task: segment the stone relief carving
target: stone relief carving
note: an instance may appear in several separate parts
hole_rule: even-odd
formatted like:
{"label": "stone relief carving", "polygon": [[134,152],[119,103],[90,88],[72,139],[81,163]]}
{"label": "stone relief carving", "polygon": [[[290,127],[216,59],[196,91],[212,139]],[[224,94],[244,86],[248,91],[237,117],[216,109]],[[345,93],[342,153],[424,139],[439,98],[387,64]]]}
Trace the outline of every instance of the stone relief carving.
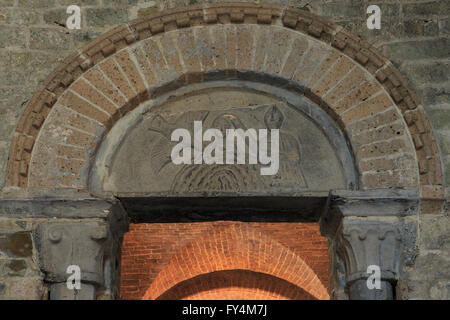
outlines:
{"label": "stone relief carving", "polygon": [[[214,192],[243,192],[256,193],[260,192],[289,193],[309,190],[318,191],[345,188],[347,184],[340,161],[324,132],[308,117],[285,102],[270,97],[260,96],[250,98],[241,92],[220,92],[220,98],[213,94],[194,96],[187,102],[191,107],[185,111],[180,101],[171,102],[148,111],[140,122],[124,138],[113,157],[105,185],[105,190],[120,193],[167,193],[172,194]],[[261,164],[185,164],[177,165],[172,162],[171,151],[179,141],[171,141],[172,132],[177,129],[187,129],[194,136],[194,121],[202,121],[204,133],[207,129],[219,129],[224,137],[227,129],[279,130],[280,144],[279,171],[273,176],[264,176],[260,175]],[[250,141],[246,140],[246,160],[248,155]],[[203,142],[203,149],[211,142]],[[271,151],[270,142],[267,153]]]}

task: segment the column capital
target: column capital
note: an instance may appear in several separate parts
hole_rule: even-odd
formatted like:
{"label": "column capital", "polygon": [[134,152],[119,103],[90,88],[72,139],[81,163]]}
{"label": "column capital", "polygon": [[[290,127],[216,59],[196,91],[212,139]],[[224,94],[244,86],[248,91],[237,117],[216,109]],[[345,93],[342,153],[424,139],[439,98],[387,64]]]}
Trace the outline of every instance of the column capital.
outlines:
{"label": "column capital", "polygon": [[[406,235],[403,218],[416,213],[418,206],[418,194],[415,189],[401,189],[395,190],[343,191],[331,192],[328,201],[327,209],[322,216],[320,221],[321,231],[331,242],[332,254],[337,255],[332,261],[341,261],[345,267],[345,286],[349,293],[351,299],[361,298],[366,299],[391,299],[393,294],[392,285],[398,278],[400,264],[405,247],[411,246],[410,236]],[[373,291],[369,290],[366,281],[373,274],[368,271],[369,266],[379,267],[382,284],[382,289]]]}
{"label": "column capital", "polygon": [[[57,219],[40,223],[36,231],[36,242],[38,249],[40,266],[45,276],[45,281],[50,283],[50,299],[95,299],[101,291],[113,298],[118,294],[114,284],[116,277],[116,261],[121,238],[128,228],[128,223],[125,212],[121,208],[119,203],[111,203],[110,209],[105,209],[101,205],[102,211],[99,215],[103,215],[108,211],[108,215],[100,218],[68,219]],[[72,274],[67,272],[68,266],[77,266],[80,270],[81,290],[69,290],[66,285],[66,281]]]}

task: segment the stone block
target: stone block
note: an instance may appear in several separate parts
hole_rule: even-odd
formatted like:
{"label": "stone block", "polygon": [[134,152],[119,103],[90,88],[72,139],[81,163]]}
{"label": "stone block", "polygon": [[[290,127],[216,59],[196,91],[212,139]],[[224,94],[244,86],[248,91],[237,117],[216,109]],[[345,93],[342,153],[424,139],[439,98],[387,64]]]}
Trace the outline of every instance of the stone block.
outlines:
{"label": "stone block", "polygon": [[450,260],[441,252],[439,253],[437,252],[421,254],[416,258],[414,268],[410,273],[411,279],[416,280],[424,280],[431,281],[435,279],[444,278],[450,278]]}
{"label": "stone block", "polygon": [[429,289],[429,295],[431,299],[436,300],[449,300],[450,298],[450,280],[448,279],[444,279],[442,280],[437,280],[432,283]]}
{"label": "stone block", "polygon": [[399,64],[405,60],[425,59],[436,58],[447,58],[450,53],[450,39],[444,38],[437,38],[439,39],[423,40],[415,40],[400,42],[389,43],[383,46],[382,50],[385,55],[395,62],[398,62]]}
{"label": "stone block", "polygon": [[[448,108],[438,106],[436,107],[431,107],[425,108],[426,112],[426,113],[430,119],[431,122],[434,129],[439,130],[450,130],[450,113],[448,109]],[[450,90],[448,90],[449,92],[448,93],[450,94]]]}
{"label": "stone block", "polygon": [[[27,222],[25,221],[13,219],[0,219],[0,233],[12,233],[24,231],[27,229]],[[0,215],[5,213],[0,211]]]}
{"label": "stone block", "polygon": [[429,215],[425,216],[422,216],[420,220],[420,225],[419,225],[421,237],[421,246],[426,250],[450,250],[450,219],[446,216],[442,216]]}
{"label": "stone block", "polygon": [[66,8],[58,8],[56,9],[46,10],[43,15],[43,19],[46,24],[53,26],[65,26],[66,24],[67,19],[69,16],[66,11]]}
{"label": "stone block", "polygon": [[439,31],[441,35],[446,35],[450,34],[450,18],[439,19]]}
{"label": "stone block", "polygon": [[348,18],[352,17],[359,18],[364,17],[366,13],[365,7],[363,3],[350,3],[345,5],[341,3],[332,2],[330,3],[324,3],[321,7],[321,14],[327,17],[331,17],[333,19]]}
{"label": "stone block", "polygon": [[61,104],[82,114],[103,124],[108,123],[110,118],[108,114],[99,110],[74,94],[69,92],[63,96],[61,100]]}
{"label": "stone block", "polygon": [[123,9],[115,8],[86,8],[86,21],[88,26],[95,27],[107,28],[113,26],[126,22],[128,18],[127,10]]}
{"label": "stone block", "polygon": [[25,260],[21,259],[13,259],[9,260],[5,259],[0,259],[0,278],[12,277],[14,276],[23,277],[25,274],[27,269],[27,265]]}
{"label": "stone block", "polygon": [[26,28],[11,26],[2,26],[1,29],[2,29],[0,33],[0,48],[13,47],[25,48],[27,40],[26,39],[26,35],[28,30]]}
{"label": "stone block", "polygon": [[128,81],[125,76],[121,71],[119,66],[114,59],[110,58],[99,64],[99,66],[102,72],[114,83],[117,88],[119,88],[123,95],[129,100],[133,99],[136,95],[136,93]]}
{"label": "stone block", "polygon": [[425,107],[428,112],[427,106],[441,104],[448,104],[450,100],[450,87],[445,85],[441,86],[431,87],[423,87],[417,90],[417,93]]}
{"label": "stone block", "polygon": [[85,78],[94,86],[100,91],[104,93],[107,97],[117,105],[121,106],[125,104],[126,102],[125,98],[121,94],[119,89],[111,84],[105,77],[101,71],[97,68],[94,68],[84,75],[84,79]]}
{"label": "stone block", "polygon": [[33,246],[31,234],[30,232],[15,232],[17,233],[5,234],[0,235],[0,251],[5,253],[8,256],[13,258],[16,257],[31,257],[33,252]]}
{"label": "stone block", "polygon": [[114,57],[115,61],[119,64],[122,70],[126,75],[135,92],[145,100],[147,99],[147,88],[133,60],[132,61],[132,56],[127,50],[123,50]]}
{"label": "stone block", "polygon": [[138,0],[103,0],[103,4],[106,6],[119,6],[134,5],[138,3]]}
{"label": "stone block", "polygon": [[342,120],[345,123],[351,123],[359,120],[368,116],[372,116],[377,113],[388,109],[392,104],[389,95],[382,93],[374,97],[363,102],[354,108],[349,110],[341,115]]}
{"label": "stone block", "polygon": [[40,28],[32,28],[30,34],[30,49],[51,50],[51,49],[58,50],[67,50],[72,49],[73,45],[72,42],[72,38],[67,30],[52,29]]}
{"label": "stone block", "polygon": [[415,16],[420,15],[427,15],[425,16],[440,14],[442,13],[442,6],[441,6],[445,1],[446,0],[442,1],[434,1],[415,3],[406,3],[402,5],[403,14],[406,16],[413,15]]}
{"label": "stone block", "polygon": [[424,85],[432,83],[441,83],[445,82],[450,81],[450,62],[446,61],[434,61],[436,62],[422,63],[417,62],[405,64],[401,66],[400,71],[406,75],[413,85],[418,86]]}
{"label": "stone block", "polygon": [[410,19],[412,20],[407,20],[403,22],[403,35],[406,37],[415,37],[426,36],[430,37],[434,36],[438,36],[439,32],[439,28],[438,24],[436,20],[426,19]]}
{"label": "stone block", "polygon": [[18,6],[24,8],[51,8],[55,7],[56,1],[57,0],[18,0]]}
{"label": "stone block", "polygon": [[94,6],[99,4],[100,0],[79,0],[75,1],[71,0],[58,0],[58,3],[61,5],[68,6],[74,4],[81,6],[81,7],[86,6]]}
{"label": "stone block", "polygon": [[97,90],[83,79],[78,79],[72,86],[72,90],[78,93],[82,97],[105,112],[112,116],[118,112],[117,107],[113,104],[107,99]]}
{"label": "stone block", "polygon": [[449,183],[450,183],[450,157],[446,156],[445,158],[444,156],[443,162],[445,170],[445,174],[444,177],[446,182]]}
{"label": "stone block", "polygon": [[47,289],[41,277],[10,277],[0,282],[0,300],[40,300],[47,299]]}
{"label": "stone block", "polygon": [[15,0],[4,0],[0,2],[0,7],[13,7],[14,5]]}

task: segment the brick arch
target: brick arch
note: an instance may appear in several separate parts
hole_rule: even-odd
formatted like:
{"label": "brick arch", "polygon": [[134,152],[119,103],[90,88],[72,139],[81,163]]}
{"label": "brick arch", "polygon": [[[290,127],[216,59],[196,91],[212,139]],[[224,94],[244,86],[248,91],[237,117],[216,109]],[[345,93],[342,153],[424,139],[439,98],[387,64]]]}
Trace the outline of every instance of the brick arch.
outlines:
{"label": "brick arch", "polygon": [[349,135],[364,189],[421,186],[423,196],[441,193],[443,181],[438,150],[429,122],[417,97],[395,67],[372,46],[336,25],[305,11],[264,4],[223,3],[174,9],[133,21],[114,29],[88,44],[68,59],[48,77],[43,86],[33,97],[20,120],[11,146],[7,170],[6,185],[22,187],[59,187],[86,188],[85,176],[95,155],[95,151],[104,136],[114,124],[141,103],[183,85],[210,80],[219,75],[230,78],[246,78],[249,70],[281,78],[303,87],[307,96],[330,114]]}
{"label": "brick arch", "polygon": [[170,289],[157,298],[157,300],[314,300],[315,298],[305,291],[298,287],[282,279],[269,275],[246,270],[228,270],[214,272],[198,276],[184,281]]}
{"label": "brick arch", "polygon": [[158,274],[143,297],[143,300],[154,300],[181,283],[199,276],[219,271],[245,270],[272,276],[283,280],[294,286],[303,290],[316,299],[330,299],[326,288],[316,274],[302,258],[283,245],[267,236],[259,230],[253,228],[244,223],[237,224],[232,222],[219,225],[201,234],[178,251]]}

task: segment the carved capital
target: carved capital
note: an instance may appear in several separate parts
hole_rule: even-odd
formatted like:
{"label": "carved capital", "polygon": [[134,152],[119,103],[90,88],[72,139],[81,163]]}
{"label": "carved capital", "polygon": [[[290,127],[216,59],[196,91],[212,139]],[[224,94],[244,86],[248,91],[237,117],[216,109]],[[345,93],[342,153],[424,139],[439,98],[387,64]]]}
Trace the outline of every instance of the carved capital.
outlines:
{"label": "carved capital", "polygon": [[[98,218],[74,219],[55,219],[51,221],[41,223],[38,227],[35,234],[41,270],[45,275],[45,279],[50,285],[50,299],[95,299],[100,295],[114,297],[118,297],[118,271],[116,266],[121,264],[117,261],[121,238],[128,227],[126,216],[120,205],[113,205],[108,209],[102,209]],[[73,274],[73,270],[68,270],[69,266],[79,266],[81,286],[81,290],[72,290],[65,285],[67,281]]]}
{"label": "carved capital", "polygon": [[[401,261],[407,264],[415,239],[412,226],[408,223],[403,222],[403,218],[415,213],[417,209],[417,195],[414,190],[400,189],[402,190],[381,190],[332,192],[328,200],[327,209],[321,219],[321,232],[329,239],[330,243],[332,262],[331,270],[335,270],[340,265],[344,266],[345,272],[345,279],[336,273],[331,280],[332,295],[338,296],[344,292],[348,292],[350,299],[393,299],[392,285],[398,280]],[[372,274],[368,266],[378,266],[380,273],[381,289],[373,290],[367,286],[367,280]]]}
{"label": "carved capital", "polygon": [[99,286],[104,284],[104,276],[103,263],[105,254],[108,250],[111,244],[109,240],[108,227],[106,223],[98,222],[52,222],[39,225],[38,230],[40,249],[39,253],[41,266],[46,275],[46,280],[52,282],[65,282],[70,275],[67,272],[67,268],[71,265],[75,265],[79,267],[81,271],[81,280],[87,283],[91,283]]}
{"label": "carved capital", "polygon": [[343,260],[346,268],[346,281],[348,285],[357,280],[367,279],[370,275],[367,271],[369,266],[375,265],[379,267],[381,271],[381,280],[391,281],[395,280],[398,273],[402,242],[399,228],[393,223],[386,223],[374,221],[354,220],[350,220],[344,219],[337,236],[337,249]]}

